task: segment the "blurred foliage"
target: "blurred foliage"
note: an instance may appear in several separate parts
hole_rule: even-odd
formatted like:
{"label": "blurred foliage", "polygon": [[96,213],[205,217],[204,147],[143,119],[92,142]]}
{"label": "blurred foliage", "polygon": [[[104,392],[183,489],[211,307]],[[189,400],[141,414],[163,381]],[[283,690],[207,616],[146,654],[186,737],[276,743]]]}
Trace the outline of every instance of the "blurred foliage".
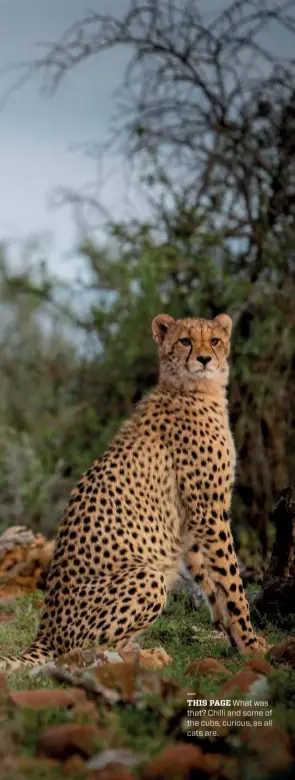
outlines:
{"label": "blurred foliage", "polygon": [[[0,447],[1,479],[0,523],[4,526],[13,523],[26,523],[47,532],[54,531],[71,486],[93,459],[102,453],[121,421],[132,412],[134,404],[155,383],[157,375],[157,351],[151,337],[150,325],[153,315],[165,310],[176,316],[214,316],[217,311],[227,310],[235,318],[242,311],[247,313],[242,327],[233,336],[230,407],[235,439],[239,454],[237,482],[233,513],[234,530],[242,546],[250,540],[250,550],[257,547],[256,530],[264,531],[265,519],[278,490],[292,479],[295,463],[293,378],[294,374],[294,287],[289,274],[272,279],[265,263],[265,278],[254,286],[235,272],[235,257],[223,250],[217,235],[215,247],[207,236],[190,239],[190,252],[179,259],[179,250],[156,242],[149,227],[139,225],[128,233],[120,226],[113,227],[108,251],[86,242],[81,248],[81,258],[87,267],[87,282],[80,282],[79,294],[84,307],[81,315],[70,302],[61,304],[53,279],[45,305],[42,284],[34,282],[34,273],[28,273],[25,287],[3,262],[9,295],[2,290],[0,313],[9,310],[9,326],[2,328],[1,363]],[[183,277],[191,272],[192,284],[174,281],[178,262]],[[88,355],[81,334],[86,334],[92,345]],[[63,332],[70,321],[72,340]],[[46,304],[47,328],[41,318]]]}

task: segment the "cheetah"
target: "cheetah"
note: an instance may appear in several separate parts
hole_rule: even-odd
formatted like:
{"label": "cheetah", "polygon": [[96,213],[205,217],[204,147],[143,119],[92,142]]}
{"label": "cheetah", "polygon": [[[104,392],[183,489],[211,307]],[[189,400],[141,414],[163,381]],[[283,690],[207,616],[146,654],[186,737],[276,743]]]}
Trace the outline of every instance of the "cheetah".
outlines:
{"label": "cheetah", "polygon": [[155,621],[165,606],[167,593],[185,566],[193,580],[200,586],[209,607],[214,626],[224,631],[230,642],[242,654],[265,652],[265,641],[254,634],[234,549],[229,520],[236,457],[228,416],[227,393],[232,319],[226,314],[220,314],[212,320],[188,318],[177,320],[167,314],[160,314],[152,320],[152,333],[159,350],[159,377],[156,387],[138,403],[130,419],[124,422],[106,452],[84,474],[72,493],[57,535],[54,554],[48,578],[44,608],[34,644],[17,660],[12,658],[1,661],[14,668],[21,663],[35,665],[75,649],[97,644],[120,648],[129,647],[143,630]]}

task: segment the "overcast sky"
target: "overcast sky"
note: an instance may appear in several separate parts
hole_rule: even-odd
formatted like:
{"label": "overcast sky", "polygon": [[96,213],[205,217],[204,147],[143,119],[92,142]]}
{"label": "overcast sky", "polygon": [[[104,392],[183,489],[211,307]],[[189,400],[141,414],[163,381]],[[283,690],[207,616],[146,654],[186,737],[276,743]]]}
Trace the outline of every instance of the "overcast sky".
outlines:
{"label": "overcast sky", "polygon": [[[96,171],[92,160],[74,147],[81,143],[102,141],[106,136],[108,125],[113,109],[112,92],[120,81],[126,54],[115,50],[97,59],[91,59],[77,68],[61,85],[53,97],[44,98],[38,88],[38,79],[33,79],[25,86],[14,92],[7,103],[0,109],[0,240],[7,238],[21,238],[44,231],[51,231],[55,244],[50,253],[51,264],[67,276],[75,266],[72,253],[68,254],[75,240],[75,229],[68,209],[53,210],[49,208],[50,193],[59,185],[81,188],[95,179]],[[54,42],[71,23],[82,17],[90,7],[121,13],[129,4],[128,0],[0,0],[0,25],[1,35],[0,58],[0,99],[17,74],[7,73],[7,67],[20,61],[33,58],[39,54],[41,42]],[[116,216],[122,215],[124,205],[122,176],[113,161],[112,172],[105,190],[105,202]],[[220,10],[226,0],[206,0],[206,9],[213,8]],[[276,39],[275,43],[286,45],[286,36],[280,40]]]}
{"label": "overcast sky", "polygon": [[[51,194],[58,185],[80,188],[95,179],[96,171],[93,161],[76,146],[84,142],[101,141],[105,138],[109,120],[113,109],[112,92],[118,84],[118,73],[122,73],[123,52],[113,52],[102,57],[99,62],[92,60],[79,67],[62,84],[54,96],[45,98],[38,87],[38,79],[33,79],[26,85],[13,93],[5,104],[1,106],[1,98],[9,84],[14,83],[17,73],[7,73],[7,67],[21,61],[33,58],[41,52],[40,43],[55,41],[71,23],[83,16],[90,6],[113,11],[128,5],[128,0],[94,0],[91,4],[86,0],[0,0],[0,27],[1,31],[0,66],[0,238],[21,238],[44,231],[51,231],[55,240],[51,255],[54,265],[68,274],[74,261],[65,256],[75,241],[75,230],[69,210],[63,208],[58,210],[50,208]],[[121,204],[120,191],[121,177],[117,175],[112,165],[112,175],[105,192],[106,202],[109,207],[119,209]]]}

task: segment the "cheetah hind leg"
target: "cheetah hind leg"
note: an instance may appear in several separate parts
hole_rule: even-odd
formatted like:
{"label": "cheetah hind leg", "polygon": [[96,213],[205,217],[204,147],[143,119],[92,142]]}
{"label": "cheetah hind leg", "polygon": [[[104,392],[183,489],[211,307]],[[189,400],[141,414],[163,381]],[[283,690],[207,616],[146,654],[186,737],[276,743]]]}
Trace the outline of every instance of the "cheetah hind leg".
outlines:
{"label": "cheetah hind leg", "polygon": [[[129,659],[139,654],[140,659],[145,665],[162,666],[170,662],[170,658],[162,648],[142,649],[135,641],[145,628],[149,627],[157,618],[165,606],[167,594],[164,575],[158,571],[142,566],[130,566],[127,570],[115,572],[109,579],[93,581],[83,587],[82,600],[88,604],[87,615],[80,623],[80,628],[75,641],[76,647],[84,647],[88,644],[112,647]],[[79,603],[79,594],[77,594],[77,603]]]}

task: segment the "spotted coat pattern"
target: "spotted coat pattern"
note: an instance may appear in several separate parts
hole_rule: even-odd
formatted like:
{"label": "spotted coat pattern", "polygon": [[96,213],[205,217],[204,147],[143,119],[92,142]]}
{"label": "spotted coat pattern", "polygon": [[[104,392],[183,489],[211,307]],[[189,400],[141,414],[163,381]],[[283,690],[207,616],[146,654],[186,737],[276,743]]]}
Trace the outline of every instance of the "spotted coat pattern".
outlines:
{"label": "spotted coat pattern", "polygon": [[222,628],[232,644],[242,653],[265,651],[264,641],[253,633],[248,606],[237,564],[229,521],[235,466],[235,450],[229,426],[226,393],[231,325],[229,315],[221,315],[213,320],[188,319],[176,321],[168,315],[159,315],[152,322],[153,337],[159,347],[160,363],[159,381],[154,390],[138,404],[131,418],[123,424],[106,453],[87,470],[73,491],[59,530],[47,586],[45,605],[35,643],[22,657],[22,663],[35,664],[51,655],[57,656],[74,648],[98,643],[124,647],[156,619],[165,605],[167,591],[184,563],[205,595],[215,626]]}

